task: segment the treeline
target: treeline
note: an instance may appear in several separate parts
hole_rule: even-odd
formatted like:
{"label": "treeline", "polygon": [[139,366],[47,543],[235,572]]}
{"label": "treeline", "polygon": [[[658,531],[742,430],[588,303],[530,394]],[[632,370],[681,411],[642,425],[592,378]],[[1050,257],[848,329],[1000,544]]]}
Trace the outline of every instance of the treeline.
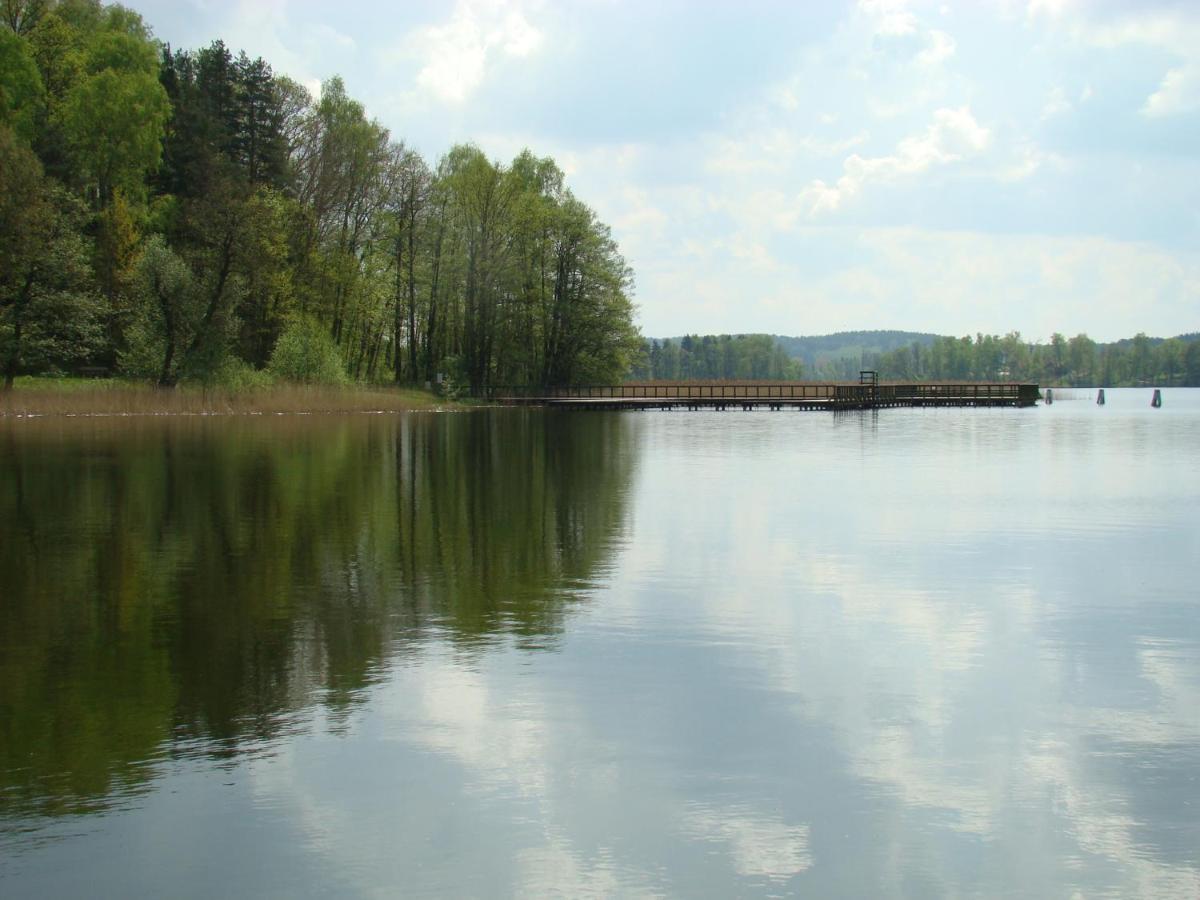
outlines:
{"label": "treeline", "polygon": [[882,378],[907,380],[942,379],[1035,381],[1045,385],[1089,386],[1200,386],[1200,333],[1163,340],[1140,335],[1109,344],[1099,344],[1083,333],[1069,339],[1056,332],[1048,344],[1026,342],[1017,331],[1003,336],[978,334],[974,337],[941,337],[928,344],[916,342],[907,347],[863,359],[864,368],[876,368]]}
{"label": "treeline", "polygon": [[645,340],[631,370],[631,378],[638,380],[665,380],[712,379],[795,380],[801,377],[802,363],[791,358],[772,336],[763,334],[749,335],[689,335],[679,339]]}
{"label": "treeline", "polygon": [[790,357],[800,360],[808,377],[835,380],[857,379],[863,356],[876,355],[907,346],[914,342],[928,343],[937,338],[937,334],[891,330],[838,332],[824,335],[798,336],[775,335],[775,339]]}
{"label": "treeline", "polygon": [[94,369],[153,379],[166,386],[183,380],[253,382],[263,370],[299,379],[423,382],[441,373],[468,385],[593,382],[620,379],[639,348],[630,299],[632,276],[606,226],[570,192],[555,161],[525,152],[505,166],[471,145],[454,146],[433,165],[392,136],[333,77],[316,97],[260,60],[234,54],[220,41],[194,52],[163,47],[137,13],[95,0],[7,0],[0,9],[0,361],[8,387],[16,374]]}

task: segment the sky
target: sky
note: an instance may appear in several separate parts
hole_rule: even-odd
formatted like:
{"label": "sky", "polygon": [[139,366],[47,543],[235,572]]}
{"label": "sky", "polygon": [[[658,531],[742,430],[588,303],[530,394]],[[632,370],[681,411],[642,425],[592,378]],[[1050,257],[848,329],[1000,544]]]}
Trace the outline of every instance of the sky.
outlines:
{"label": "sky", "polygon": [[197,48],[219,38],[313,88],[337,73],[370,114],[432,163],[456,142],[476,142],[492,159],[510,161],[523,147],[558,160],[573,191],[609,225],[634,273],[638,323],[646,336],[710,333],[820,334],[844,330],[890,328],[951,334],[1020,332],[1029,340],[1047,340],[1054,331],[1112,341],[1142,331],[1160,337],[1200,330],[1200,3],[1145,0],[982,0],[961,3],[884,0],[849,2],[502,0],[126,0],[173,47]]}

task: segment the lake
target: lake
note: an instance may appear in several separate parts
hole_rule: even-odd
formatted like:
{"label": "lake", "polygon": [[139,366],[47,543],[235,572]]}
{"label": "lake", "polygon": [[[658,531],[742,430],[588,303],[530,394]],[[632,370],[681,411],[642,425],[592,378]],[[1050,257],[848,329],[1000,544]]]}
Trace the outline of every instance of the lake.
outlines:
{"label": "lake", "polygon": [[1164,390],[1164,408],[1151,410],[1149,390],[1109,390],[1104,408],[1082,389],[1034,409],[902,409],[855,413],[481,411],[407,416],[45,419],[0,422],[0,896],[515,896],[520,895],[1197,897],[1200,875],[1200,390]]}

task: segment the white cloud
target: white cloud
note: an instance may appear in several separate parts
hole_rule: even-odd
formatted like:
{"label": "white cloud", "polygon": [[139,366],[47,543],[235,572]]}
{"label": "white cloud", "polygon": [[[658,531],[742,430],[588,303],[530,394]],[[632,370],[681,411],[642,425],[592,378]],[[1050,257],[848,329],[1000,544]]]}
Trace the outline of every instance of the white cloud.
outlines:
{"label": "white cloud", "polygon": [[920,65],[928,67],[938,65],[953,55],[956,50],[956,42],[950,35],[943,31],[934,29],[929,32],[927,46],[916,56],[916,62]]}
{"label": "white cloud", "polygon": [[1066,169],[1067,163],[1060,155],[1044,151],[1030,141],[1022,141],[1014,147],[1013,158],[998,169],[997,178],[1003,182],[1016,182],[1030,177],[1047,165],[1051,165],[1060,170]]}
{"label": "white cloud", "polygon": [[937,166],[949,164],[979,154],[989,145],[990,131],[976,120],[968,107],[944,108],[934,112],[933,121],[922,135],[905,138],[898,145],[894,153],[886,156],[866,158],[854,153],[843,162],[844,173],[833,186],[818,179],[811,183],[801,195],[801,200],[812,215],[837,210],[845,201],[858,195],[866,184],[873,182],[886,182],[919,174]]}
{"label": "white cloud", "polygon": [[701,840],[728,844],[735,869],[743,877],[763,877],[773,880],[784,880],[810,868],[812,861],[809,851],[809,827],[805,825],[788,826],[777,817],[764,815],[748,809],[734,808],[718,810],[693,809],[685,816],[684,829]]}
{"label": "white cloud", "polygon": [[902,37],[914,34],[918,31],[918,20],[908,7],[906,0],[859,0],[859,8],[873,24],[875,34],[887,37]]}
{"label": "white cloud", "polygon": [[1032,19],[1042,16],[1053,18],[1059,18],[1066,14],[1075,4],[1072,0],[1029,0],[1027,7],[1027,16]]}
{"label": "white cloud", "polygon": [[931,28],[927,29],[909,7],[907,0],[859,0],[859,11],[866,19],[869,32],[877,49],[886,49],[911,59],[920,67],[929,68],[939,65],[955,54],[957,44],[953,37],[945,31]]}
{"label": "white cloud", "polygon": [[321,45],[332,45],[344,50],[355,50],[357,45],[354,39],[329,25],[322,23],[318,23],[310,27],[309,41]]}
{"label": "white cloud", "polygon": [[1147,98],[1140,112],[1147,117],[1158,118],[1192,112],[1200,108],[1200,16],[1182,11],[1148,11],[1102,22],[1087,20],[1076,22],[1073,31],[1083,42],[1097,48],[1112,49],[1130,45],[1150,47],[1175,57],[1179,63],[1166,70],[1157,90]]}
{"label": "white cloud", "polygon": [[[904,228],[870,230],[863,239],[872,250],[872,269],[885,277],[891,304],[904,299],[916,320],[958,322],[951,332],[1002,331],[1015,327],[1035,336],[1047,336],[1054,331],[1097,331],[1089,324],[1101,319],[1109,323],[1110,333],[1094,335],[1102,340],[1136,332],[1148,306],[1158,309],[1168,333],[1187,330],[1187,321],[1194,321],[1194,298],[1200,290],[1200,259],[1179,255],[1146,243],[1077,236],[1003,235]],[[1022,310],[1022,322],[1012,322],[1013,309]]]}
{"label": "white cloud", "polygon": [[1159,118],[1193,111],[1200,108],[1200,63],[1189,63],[1183,66],[1169,70],[1164,77],[1158,90],[1148,97],[1141,111],[1146,117]]}
{"label": "white cloud", "polygon": [[442,102],[461,104],[482,84],[489,61],[498,53],[514,58],[526,57],[535,52],[541,44],[543,34],[530,23],[521,10],[493,2],[473,2],[469,0],[459,0],[448,23],[422,28],[409,44],[425,62],[417,75],[417,84]]}
{"label": "white cloud", "polygon": [[1060,86],[1055,86],[1048,94],[1041,113],[1041,120],[1046,121],[1069,112],[1073,108],[1071,103],[1067,98],[1065,90]]}
{"label": "white cloud", "polygon": [[653,265],[639,268],[639,296],[657,299],[646,311],[646,334],[678,334],[680,321],[699,333],[768,332],[817,334],[841,330],[900,327],[950,334],[1001,333],[1016,329],[1034,339],[1048,339],[1052,332],[1086,332],[1098,340],[1114,340],[1146,329],[1146,310],[1154,310],[1155,333],[1172,334],[1196,330],[1195,297],[1200,295],[1200,257],[1146,243],[1075,235],[1005,234],[966,230],[799,225],[773,238],[754,229],[783,223],[788,206],[784,197],[762,196],[734,220],[750,240],[764,241],[779,266],[756,268],[751,279],[729,240],[696,242],[696,254],[685,259],[679,251],[653,256]]}
{"label": "white cloud", "polygon": [[863,144],[867,139],[866,131],[840,138],[825,138],[815,135],[800,134],[786,128],[769,128],[753,133],[740,133],[735,137],[714,137],[714,149],[707,154],[704,162],[705,170],[715,175],[783,173],[795,169],[800,157],[829,157],[838,155]]}

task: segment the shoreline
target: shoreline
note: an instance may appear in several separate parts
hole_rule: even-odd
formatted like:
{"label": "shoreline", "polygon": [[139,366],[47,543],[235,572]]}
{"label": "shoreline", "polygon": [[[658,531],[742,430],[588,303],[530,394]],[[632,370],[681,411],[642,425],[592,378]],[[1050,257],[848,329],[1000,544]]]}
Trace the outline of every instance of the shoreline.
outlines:
{"label": "shoreline", "polygon": [[165,389],[146,383],[118,381],[95,382],[78,379],[56,379],[51,382],[32,378],[19,380],[12,392],[0,392],[0,420],[63,418],[123,418],[362,414],[392,414],[408,412],[445,412],[472,407],[416,388],[377,386],[327,386],[286,384],[240,389],[192,387],[188,386]]}

